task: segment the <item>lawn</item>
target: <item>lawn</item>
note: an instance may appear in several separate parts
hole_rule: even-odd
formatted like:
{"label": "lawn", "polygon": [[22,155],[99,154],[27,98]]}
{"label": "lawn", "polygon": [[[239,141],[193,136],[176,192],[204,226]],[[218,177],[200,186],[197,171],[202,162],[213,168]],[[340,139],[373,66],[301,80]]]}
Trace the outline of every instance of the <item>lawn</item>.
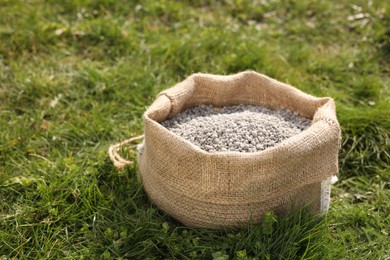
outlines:
{"label": "lawn", "polygon": [[[48,1],[28,0],[0,0],[0,259],[100,259],[350,259],[390,259],[390,138],[390,1],[336,1],[300,0],[267,1],[231,0],[171,1],[159,0],[131,1],[97,0]],[[216,230],[190,229],[175,221],[151,204],[137,179],[137,165],[118,171],[108,159],[107,150],[110,144],[143,133],[142,113],[153,101],[157,93],[196,72],[230,74],[248,69],[258,71],[316,96],[330,96],[335,99],[343,136],[339,159],[340,163],[339,182],[333,187],[331,208],[325,218],[319,220],[302,210],[283,218],[268,212],[261,224],[236,229]],[[128,157],[134,160],[136,155],[133,150]]]}

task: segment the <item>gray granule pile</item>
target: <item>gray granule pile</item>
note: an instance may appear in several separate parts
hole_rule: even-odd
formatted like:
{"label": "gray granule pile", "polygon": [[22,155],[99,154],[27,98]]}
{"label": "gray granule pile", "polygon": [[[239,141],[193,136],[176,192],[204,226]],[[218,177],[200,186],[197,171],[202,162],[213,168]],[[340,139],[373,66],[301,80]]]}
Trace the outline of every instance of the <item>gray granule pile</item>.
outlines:
{"label": "gray granule pile", "polygon": [[301,132],[310,126],[311,120],[299,116],[298,114],[285,109],[272,110],[261,106],[245,105],[244,104],[219,108],[215,108],[209,105],[202,105],[188,109],[161,123],[164,127],[208,152],[222,152],[226,151],[247,152],[254,152],[263,150],[276,145],[286,139]]}

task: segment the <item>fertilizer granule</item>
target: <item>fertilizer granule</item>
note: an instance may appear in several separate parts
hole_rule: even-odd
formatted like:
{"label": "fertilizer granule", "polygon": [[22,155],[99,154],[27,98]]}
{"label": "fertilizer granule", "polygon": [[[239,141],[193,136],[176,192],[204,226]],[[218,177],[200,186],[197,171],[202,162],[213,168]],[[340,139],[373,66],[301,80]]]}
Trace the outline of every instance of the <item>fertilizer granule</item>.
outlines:
{"label": "fertilizer granule", "polygon": [[261,106],[247,105],[242,104],[238,105],[218,108],[210,105],[201,105],[190,108],[160,123],[165,127],[174,133],[189,141],[204,150],[210,152],[225,152],[229,151],[242,152],[254,152],[263,150],[276,145],[288,138],[301,132],[310,126],[311,120],[301,117],[297,113],[284,109],[272,110]]}

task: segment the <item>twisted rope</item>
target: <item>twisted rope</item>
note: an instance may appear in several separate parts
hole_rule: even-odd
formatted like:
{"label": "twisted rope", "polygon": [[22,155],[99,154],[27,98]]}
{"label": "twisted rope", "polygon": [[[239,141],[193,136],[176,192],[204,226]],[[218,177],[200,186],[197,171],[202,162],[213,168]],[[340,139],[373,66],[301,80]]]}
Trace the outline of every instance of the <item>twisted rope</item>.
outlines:
{"label": "twisted rope", "polygon": [[[144,137],[144,135],[138,135],[140,136],[133,137],[116,144],[110,146],[108,150],[108,154],[115,167],[119,169],[122,169],[127,165],[133,164],[133,162],[129,160],[127,160],[120,156],[118,152],[121,147],[130,143],[132,143],[137,140],[143,139]],[[134,147],[137,145],[134,145],[130,147]]]}

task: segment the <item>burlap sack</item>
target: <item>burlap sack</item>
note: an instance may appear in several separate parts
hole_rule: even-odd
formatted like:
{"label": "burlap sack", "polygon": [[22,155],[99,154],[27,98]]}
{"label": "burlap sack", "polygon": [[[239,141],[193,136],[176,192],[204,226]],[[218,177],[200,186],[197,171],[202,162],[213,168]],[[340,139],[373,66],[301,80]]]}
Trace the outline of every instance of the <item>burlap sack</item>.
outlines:
{"label": "burlap sack", "polygon": [[[266,211],[272,210],[280,214],[286,214],[292,206],[300,207],[308,203],[313,212],[327,209],[328,205],[330,180],[331,176],[338,172],[338,153],[340,145],[340,127],[336,117],[334,101],[330,98],[316,98],[293,87],[252,71],[248,71],[228,76],[202,74],[194,74],[175,86],[160,93],[154,102],[143,115],[144,125],[144,143],[139,156],[139,167],[144,188],[154,204],[187,226],[214,228],[239,225],[248,221],[258,222]],[[169,131],[159,123],[190,107],[202,104],[211,104],[215,106],[224,106],[242,104],[262,105],[273,109],[284,108],[298,112],[301,116],[312,119],[312,125],[306,130],[284,141],[275,147],[252,153],[226,152],[209,153]]]}

